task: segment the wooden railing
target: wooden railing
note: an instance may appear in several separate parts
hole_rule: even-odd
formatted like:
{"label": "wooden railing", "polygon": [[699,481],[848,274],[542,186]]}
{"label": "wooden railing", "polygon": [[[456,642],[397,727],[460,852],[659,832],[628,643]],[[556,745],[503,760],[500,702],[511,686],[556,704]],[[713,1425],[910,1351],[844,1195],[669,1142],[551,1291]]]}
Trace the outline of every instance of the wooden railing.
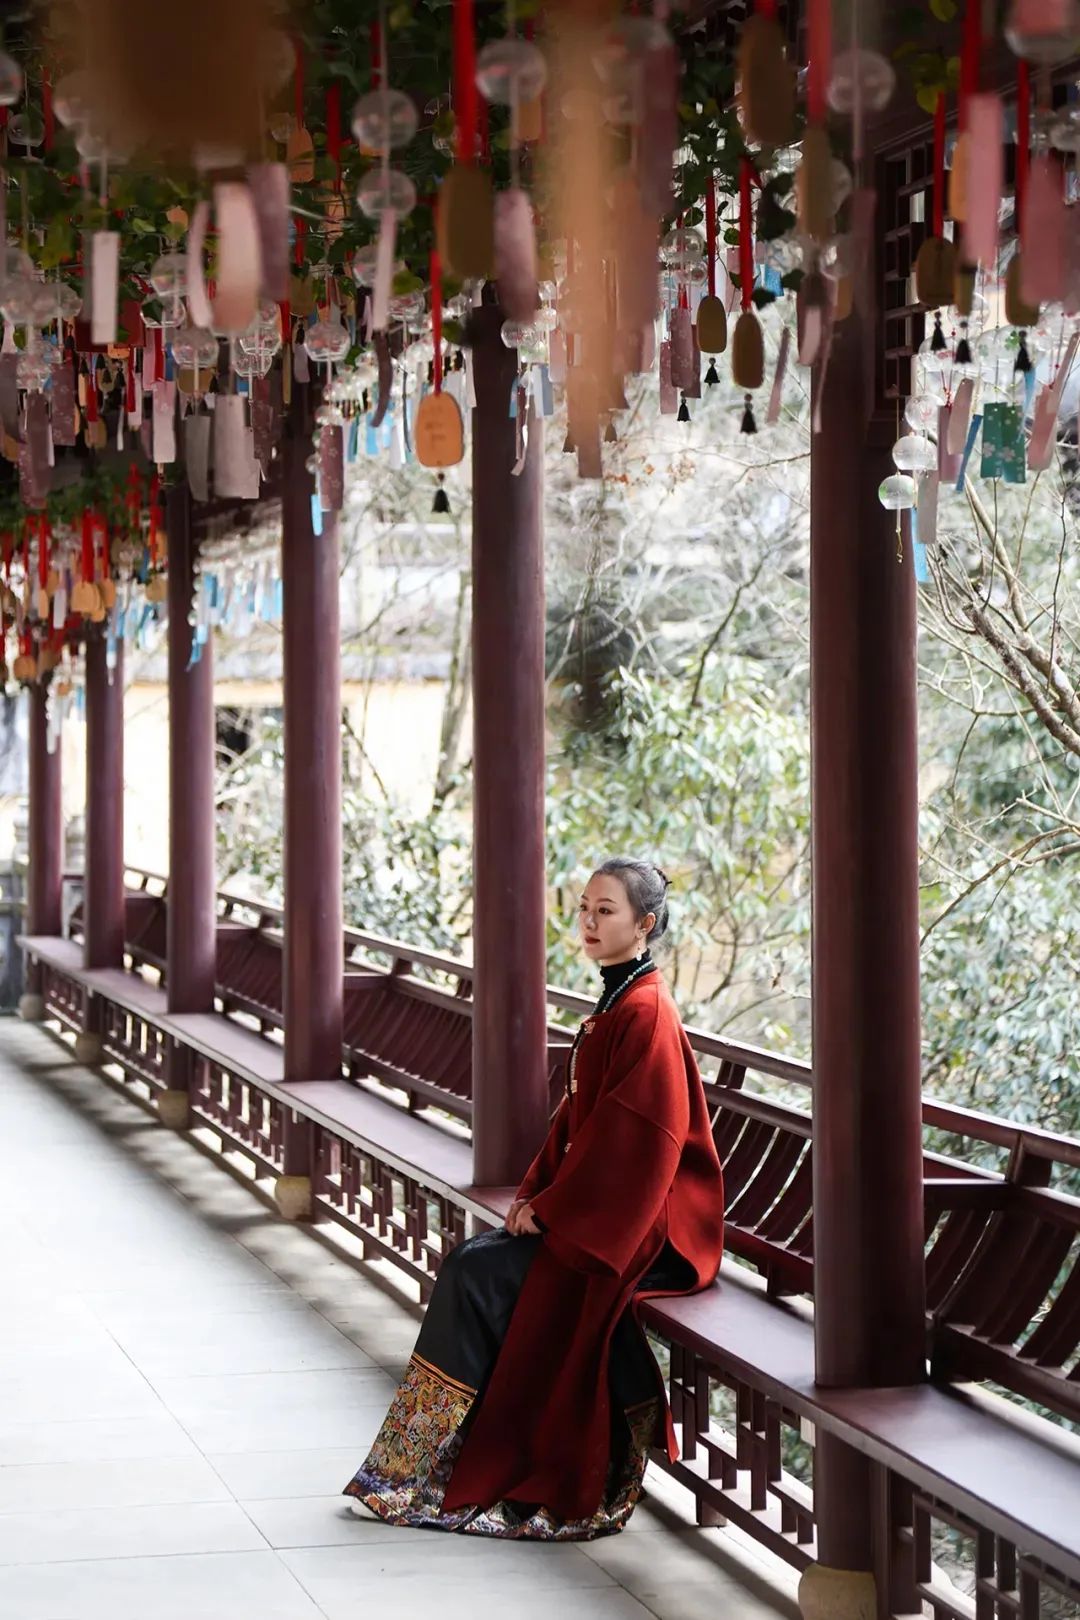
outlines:
{"label": "wooden railing", "polygon": [[[928,1308],[932,1355],[941,1374],[988,1379],[1070,1420],[1080,1421],[1080,1200],[1057,1185],[1080,1169],[1080,1141],[927,1097],[922,1112],[929,1140],[946,1133],[957,1145],[955,1153],[924,1152]],[[690,1028],[688,1034],[700,1062],[725,1175],[728,1252],[763,1274],[773,1295],[813,1293],[812,1114],[788,1100],[794,1088],[812,1102],[813,1076],[810,1065]],[[343,947],[345,986],[345,1073],[404,1100],[411,1111],[449,1115],[467,1125],[471,1115],[471,965],[360,929],[346,929]],[[219,895],[218,993],[223,1010],[257,1022],[263,1033],[280,1031],[282,1016],[282,908],[224,892]],[[162,876],[132,870],[128,938],[134,960],[164,966],[167,881]],[[584,1015],[593,1005],[588,997],[557,987],[547,988],[552,1011]],[[553,1095],[559,1088],[568,1030],[549,1025],[549,1055]],[[1004,1162],[995,1169],[980,1163],[989,1151]]]}

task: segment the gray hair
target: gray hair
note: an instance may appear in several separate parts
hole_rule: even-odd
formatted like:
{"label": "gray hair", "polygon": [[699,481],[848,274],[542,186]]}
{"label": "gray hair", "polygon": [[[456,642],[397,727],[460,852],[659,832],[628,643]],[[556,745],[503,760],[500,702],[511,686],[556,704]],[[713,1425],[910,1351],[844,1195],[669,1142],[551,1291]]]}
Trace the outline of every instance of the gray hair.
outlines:
{"label": "gray hair", "polygon": [[621,856],[608,859],[596,868],[596,875],[613,875],[623,884],[632,907],[639,922],[652,912],[656,921],[646,937],[650,944],[662,938],[669,927],[669,910],[666,896],[670,881],[661,869],[653,863],[629,857]]}

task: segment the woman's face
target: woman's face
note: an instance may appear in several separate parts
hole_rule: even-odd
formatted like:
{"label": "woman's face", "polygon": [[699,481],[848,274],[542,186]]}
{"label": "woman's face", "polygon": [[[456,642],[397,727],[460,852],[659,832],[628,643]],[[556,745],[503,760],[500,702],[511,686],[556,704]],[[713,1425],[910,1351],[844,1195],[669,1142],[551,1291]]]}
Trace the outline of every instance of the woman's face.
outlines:
{"label": "woman's face", "polygon": [[582,895],[579,907],[578,922],[585,955],[592,961],[609,964],[629,960],[644,948],[645,936],[652,920],[648,917],[639,923],[624,886],[617,877],[607,874],[594,874]]}

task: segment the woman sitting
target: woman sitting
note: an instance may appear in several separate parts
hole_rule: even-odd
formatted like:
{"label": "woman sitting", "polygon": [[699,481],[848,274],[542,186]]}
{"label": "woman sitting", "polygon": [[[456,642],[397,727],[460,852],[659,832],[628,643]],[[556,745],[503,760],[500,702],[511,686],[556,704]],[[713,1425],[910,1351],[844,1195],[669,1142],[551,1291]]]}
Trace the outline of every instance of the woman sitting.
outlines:
{"label": "woman sitting", "polygon": [[604,991],[569,1049],[565,1091],[543,1147],[522,1182],[503,1229],[473,1237],[450,1253],[441,1266],[412,1358],[369,1455],[345,1490],[357,1512],[371,1512],[392,1523],[508,1538],[585,1539],[622,1529],[639,1497],[649,1446],[660,1443],[677,1455],[663,1381],[634,1311],[644,1298],[696,1292],[715,1280],[722,1253],[723,1215],[722,1177],[697,1064],[670,994],[647,948],[668,928],[667,880],[656,866],[619,857],[598,867],[580,899],[579,925],[586,957],[600,965]]}

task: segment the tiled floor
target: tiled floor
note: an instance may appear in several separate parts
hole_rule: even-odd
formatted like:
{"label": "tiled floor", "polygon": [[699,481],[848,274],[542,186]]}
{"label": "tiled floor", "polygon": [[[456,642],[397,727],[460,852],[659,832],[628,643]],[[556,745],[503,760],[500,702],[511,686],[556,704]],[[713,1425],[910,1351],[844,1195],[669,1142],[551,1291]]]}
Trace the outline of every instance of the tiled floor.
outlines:
{"label": "tiled floor", "polygon": [[282,1223],[195,1148],[170,1134],[105,1082],[77,1066],[63,1045],[41,1030],[3,1019],[0,1031],[0,1614],[10,1620],[353,1620],[384,1614],[414,1620],[642,1620],[768,1620],[796,1616],[794,1581],[732,1533],[694,1529],[681,1491],[660,1476],[624,1536],[582,1547],[488,1544],[356,1520],[338,1496],[374,1434],[416,1334],[418,1316],[387,1267],[354,1268],[313,1235]]}

